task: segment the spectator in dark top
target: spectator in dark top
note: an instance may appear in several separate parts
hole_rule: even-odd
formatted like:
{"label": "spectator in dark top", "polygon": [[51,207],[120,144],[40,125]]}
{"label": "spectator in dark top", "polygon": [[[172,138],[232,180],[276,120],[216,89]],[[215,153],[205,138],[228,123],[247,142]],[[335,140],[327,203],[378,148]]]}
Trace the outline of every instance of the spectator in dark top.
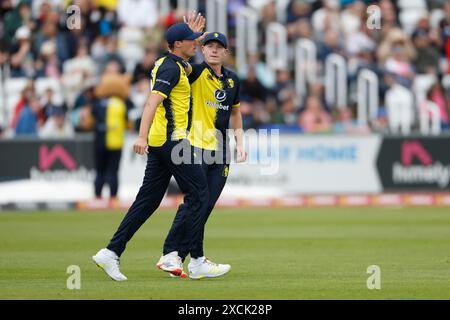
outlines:
{"label": "spectator in dark top", "polygon": [[44,23],[42,27],[36,35],[34,40],[33,49],[36,54],[41,53],[41,48],[44,43],[52,43],[54,47],[55,54],[59,64],[63,63],[65,61],[70,58],[70,53],[67,45],[66,38],[62,32],[58,32],[58,22],[59,16],[55,11],[53,15],[53,12]]}
{"label": "spectator in dark top", "polygon": [[287,18],[286,22],[289,24],[295,22],[301,18],[305,18],[310,19],[311,15],[311,5],[309,1],[305,0],[292,0],[287,7]]}
{"label": "spectator in dark top", "polygon": [[12,10],[5,14],[4,26],[5,30],[5,39],[9,44],[13,44],[13,39],[17,30],[22,26],[25,26],[31,29],[34,24],[32,20],[31,11],[31,0],[21,0],[17,6]]}
{"label": "spectator in dark top", "polygon": [[29,28],[25,26],[21,26],[21,27],[17,29],[15,36],[16,43],[11,47],[11,77],[32,77],[35,75],[34,56],[32,50],[31,37],[31,33]]}
{"label": "spectator in dark top", "polygon": [[417,54],[413,62],[413,66],[415,67],[417,74],[423,74],[427,73],[436,74],[439,72],[439,62],[440,56],[439,51],[436,47],[431,44],[429,36],[429,31],[425,29],[416,29],[412,35],[413,43],[416,49]]}
{"label": "spectator in dark top", "polygon": [[150,68],[154,63],[156,61],[157,55],[156,50],[152,48],[148,48],[150,49],[147,49],[144,57],[141,62],[137,64],[134,70],[133,74],[133,78],[132,82],[133,84],[139,81],[140,79],[145,78],[150,80],[151,79]]}
{"label": "spectator in dark top", "polygon": [[319,43],[318,50],[318,57],[321,62],[324,63],[328,55],[333,53],[342,54],[343,54],[343,50],[340,43],[340,37],[338,32],[334,30],[330,29],[326,31],[325,30],[324,38],[323,42]]}
{"label": "spectator in dark top", "polygon": [[250,67],[247,74],[247,78],[242,81],[241,90],[241,95],[247,97],[252,102],[257,102],[264,103],[266,99],[267,93],[266,89],[259,81],[256,77],[255,69],[252,67]]}
{"label": "spectator in dark top", "polygon": [[52,88],[47,88],[44,95],[41,100],[41,103],[43,110],[45,122],[50,116],[50,113],[56,109],[53,108],[59,108],[64,111],[64,114],[67,110],[67,106],[63,103],[60,103],[56,102],[54,96],[54,92]]}

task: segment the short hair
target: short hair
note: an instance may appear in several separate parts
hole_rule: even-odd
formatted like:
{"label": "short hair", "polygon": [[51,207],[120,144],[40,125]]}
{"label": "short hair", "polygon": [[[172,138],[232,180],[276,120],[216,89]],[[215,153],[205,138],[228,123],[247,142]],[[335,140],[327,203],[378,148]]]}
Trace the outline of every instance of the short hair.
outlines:
{"label": "short hair", "polygon": [[174,49],[174,41],[173,43],[169,43],[168,46],[169,49],[173,51]]}

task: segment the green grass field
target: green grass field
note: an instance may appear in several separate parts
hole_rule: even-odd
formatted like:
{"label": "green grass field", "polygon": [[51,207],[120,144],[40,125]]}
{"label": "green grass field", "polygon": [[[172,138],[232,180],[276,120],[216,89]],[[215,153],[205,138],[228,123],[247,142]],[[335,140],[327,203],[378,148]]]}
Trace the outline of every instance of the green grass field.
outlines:
{"label": "green grass field", "polygon": [[[122,256],[121,268],[130,280],[120,283],[114,282],[92,263],[91,256],[110,239],[124,213],[114,212],[0,212],[0,299],[394,299],[450,299],[450,210],[446,208],[424,208],[362,209],[328,208],[321,209],[220,209],[215,211],[207,226],[205,251],[214,261],[231,263],[232,271],[222,278],[197,280],[172,278],[154,267],[160,255],[162,244],[174,214],[173,210],[161,210],[155,213],[137,233]],[[381,290],[369,290],[365,284],[369,276],[366,272],[369,265],[378,265],[381,269]],[[81,269],[81,290],[66,289],[68,265],[78,265]]]}

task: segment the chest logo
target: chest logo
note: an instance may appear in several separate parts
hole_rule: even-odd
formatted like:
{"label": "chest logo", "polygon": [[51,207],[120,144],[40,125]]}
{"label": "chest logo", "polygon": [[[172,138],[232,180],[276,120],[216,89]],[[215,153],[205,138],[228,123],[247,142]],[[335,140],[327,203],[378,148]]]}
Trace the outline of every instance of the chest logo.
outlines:
{"label": "chest logo", "polygon": [[214,93],[215,99],[219,102],[224,102],[226,100],[227,96],[226,91],[224,90],[216,90]]}

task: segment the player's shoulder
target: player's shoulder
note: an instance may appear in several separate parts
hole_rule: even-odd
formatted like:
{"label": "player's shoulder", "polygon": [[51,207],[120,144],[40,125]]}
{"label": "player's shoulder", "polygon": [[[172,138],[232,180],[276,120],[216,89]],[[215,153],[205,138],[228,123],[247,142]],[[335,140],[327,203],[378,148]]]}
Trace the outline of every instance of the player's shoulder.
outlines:
{"label": "player's shoulder", "polygon": [[236,73],[232,70],[228,68],[224,67],[225,75],[229,78],[231,78],[235,80],[239,80],[239,78]]}
{"label": "player's shoulder", "polygon": [[207,66],[205,62],[201,63],[191,63],[191,65],[194,73],[195,72],[202,72],[206,67],[207,69]]}
{"label": "player's shoulder", "polygon": [[195,82],[200,76],[207,67],[206,63],[204,62],[199,64],[197,63],[191,63],[192,71],[189,75],[189,80],[191,84]]}
{"label": "player's shoulder", "polygon": [[239,84],[240,80],[237,74],[233,71],[229,69],[224,67],[225,75],[230,86],[232,88]]}
{"label": "player's shoulder", "polygon": [[165,55],[167,56],[163,56],[156,60],[155,64],[154,65],[154,69],[158,69],[158,71],[166,71],[179,72],[180,70],[180,68],[174,59],[171,59],[169,56]]}

